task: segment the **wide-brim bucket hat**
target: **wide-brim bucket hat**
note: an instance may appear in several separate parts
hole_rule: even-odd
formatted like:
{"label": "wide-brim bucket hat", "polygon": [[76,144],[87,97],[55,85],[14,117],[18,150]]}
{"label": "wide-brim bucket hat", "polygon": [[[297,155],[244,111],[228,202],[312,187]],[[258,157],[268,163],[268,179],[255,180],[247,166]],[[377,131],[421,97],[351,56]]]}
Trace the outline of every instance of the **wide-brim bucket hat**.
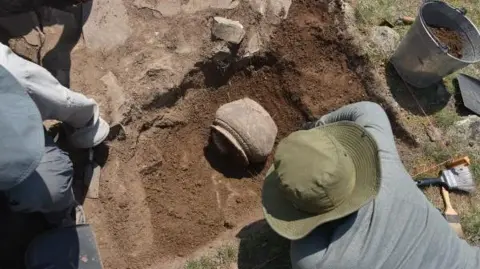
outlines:
{"label": "wide-brim bucket hat", "polygon": [[273,165],[268,172],[263,186],[262,197],[263,210],[266,220],[273,230],[282,236],[291,240],[297,240],[306,236],[317,227],[325,223],[345,217],[357,211],[374,198],[378,194],[381,182],[381,175],[377,144],[374,139],[365,128],[352,122],[339,122],[309,130],[295,132],[280,142],[276,152]]}

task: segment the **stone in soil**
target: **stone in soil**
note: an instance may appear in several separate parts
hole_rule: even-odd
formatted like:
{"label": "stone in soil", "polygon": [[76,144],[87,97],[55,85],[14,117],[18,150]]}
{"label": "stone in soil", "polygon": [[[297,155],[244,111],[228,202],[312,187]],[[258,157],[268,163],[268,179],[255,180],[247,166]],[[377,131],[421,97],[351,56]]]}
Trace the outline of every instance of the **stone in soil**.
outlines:
{"label": "stone in soil", "polygon": [[442,132],[437,128],[431,125],[430,125],[426,127],[426,131],[427,135],[432,143],[433,142],[434,142],[442,140]]}
{"label": "stone in soil", "polygon": [[[127,47],[138,41],[140,49],[151,48],[156,52],[148,55],[149,50],[131,51],[131,46],[102,54],[94,72],[85,68],[93,66],[87,61],[84,70],[74,72],[78,84],[90,80],[100,84],[97,89],[105,87],[100,79],[109,69],[116,75],[127,93],[142,110],[132,117],[132,121],[125,126],[131,133],[122,141],[110,142],[109,160],[102,172],[101,199],[88,202],[86,209],[96,233],[105,268],[169,268],[168,261],[173,257],[186,256],[226,231],[225,223],[237,224],[260,208],[263,177],[272,162],[271,158],[263,165],[246,168],[234,165],[209,147],[210,127],[217,109],[224,104],[247,97],[256,101],[269,112],[278,127],[278,141],[299,128],[304,122],[353,102],[369,99],[358,75],[350,69],[352,61],[356,56],[346,40],[338,34],[344,26],[334,23],[340,21],[336,13],[327,14],[325,5],[319,1],[295,1],[287,18],[274,34],[266,58],[254,57],[246,69],[237,69],[234,63],[224,71],[202,61],[183,80],[181,85],[173,84],[167,102],[160,98],[146,99],[163,94],[165,82],[178,75],[176,64],[180,61],[168,52],[156,53],[163,49],[160,38],[151,43],[131,38],[127,40]],[[129,58],[131,53],[136,55],[128,65],[119,67],[115,58]],[[154,33],[158,28],[152,21],[145,32]],[[236,18],[250,16],[240,7]],[[171,22],[174,26],[183,19],[178,16]],[[153,58],[158,67],[149,66]],[[168,122],[161,122],[166,113]],[[73,66],[82,67],[73,61]],[[85,72],[92,75],[82,77]],[[148,127],[140,129],[147,122]]]}
{"label": "stone in soil", "polygon": [[480,117],[476,115],[471,115],[466,117],[461,120],[456,122],[450,127],[449,127],[447,132],[449,136],[454,137],[457,141],[461,141],[465,143],[469,141],[473,141],[476,145],[480,145]]}
{"label": "stone in soil", "polygon": [[129,18],[123,0],[106,0],[104,1],[92,1],[84,4],[84,18],[86,21],[83,27],[83,34],[86,45],[88,48],[102,50],[109,50],[124,43],[131,34],[132,30],[129,23]]}
{"label": "stone in soil", "polygon": [[246,36],[244,43],[243,41],[239,50],[239,56],[243,58],[248,58],[260,53],[265,49],[264,47],[265,45],[261,36],[259,32],[255,29],[251,29]]}
{"label": "stone in soil", "polygon": [[221,17],[214,17],[213,22],[212,30],[212,34],[215,38],[230,42],[234,44],[239,44],[242,40],[245,35],[245,31],[243,25],[239,21],[235,21]]}
{"label": "stone in soil", "polygon": [[159,12],[162,16],[167,17],[172,17],[179,14],[184,13],[194,13],[206,10],[207,9],[234,9],[241,3],[237,0],[189,0],[185,1],[179,0],[157,0],[153,1],[149,0],[135,0],[133,3],[134,6],[141,9],[148,9],[153,10]]}
{"label": "stone in soil", "polygon": [[287,18],[289,10],[292,4],[292,0],[249,0],[251,6],[253,10],[264,16],[272,15],[279,18],[283,19]]}
{"label": "stone in soil", "polygon": [[393,29],[389,27],[385,26],[376,26],[371,29],[370,36],[370,40],[377,48],[383,55],[391,55],[395,51],[400,40],[400,35]]}
{"label": "stone in soil", "polygon": [[118,123],[124,123],[127,114],[129,109],[126,96],[123,87],[119,83],[117,77],[109,70],[106,75],[103,76],[100,80],[104,83],[105,87],[105,93],[108,99],[109,110],[110,112],[109,114],[111,122],[115,124]]}
{"label": "stone in soil", "polygon": [[42,35],[36,30],[40,25],[38,19],[34,12],[27,12],[29,13],[24,13],[7,17],[0,18],[0,29],[2,29],[1,34],[7,36],[1,36],[0,40],[8,41],[8,45],[15,53],[20,55],[35,63],[39,63],[38,53],[42,42]]}
{"label": "stone in soil", "polygon": [[[140,181],[147,195],[143,201],[148,208],[145,216],[126,208],[119,211],[116,199],[104,201],[104,207],[109,213],[110,233],[115,235],[115,256],[130,252],[129,246],[142,243],[136,238],[123,233],[129,229],[134,229],[132,219],[148,217],[152,227],[154,245],[144,247],[142,252],[136,256],[127,255],[122,258],[131,267],[145,268],[146,263],[168,257],[188,254],[226,230],[225,221],[237,223],[247,214],[260,207],[260,196],[263,178],[271,163],[271,157],[264,165],[246,168],[236,166],[209,148],[210,126],[217,110],[223,104],[246,97],[253,99],[265,108],[277,124],[279,140],[298,129],[307,118],[324,114],[349,103],[368,99],[359,77],[349,69],[349,57],[343,53],[348,43],[338,41],[338,25],[333,24],[333,16],[326,16],[322,8],[312,1],[308,4],[297,3],[290,16],[274,37],[272,47],[278,58],[269,62],[252,62],[256,67],[250,71],[241,71],[232,75],[228,82],[214,90],[201,83],[198,87],[187,89],[184,95],[175,105],[175,112],[185,115],[187,124],[174,125],[167,128],[153,125],[142,133],[138,139],[128,138],[125,142],[113,144],[111,154],[119,163],[116,167],[115,175],[122,175],[122,182]],[[208,75],[219,79],[228,74],[213,69],[189,76],[200,76],[194,79],[202,83]],[[109,258],[107,262],[110,268],[126,268],[118,260]],[[316,23],[302,24],[304,17],[324,18]],[[133,153],[130,147],[132,139],[137,142]],[[155,157],[159,155],[163,161],[160,165]],[[106,247],[113,244],[100,240]],[[130,221],[125,221],[124,215],[129,215]],[[140,168],[149,163],[147,170]],[[153,110],[144,115],[158,113]],[[235,202],[240,196],[242,204]]]}
{"label": "stone in soil", "polygon": [[437,38],[442,45],[448,47],[448,53],[452,55],[457,58],[461,59],[463,56],[463,42],[462,37],[460,33],[456,31],[441,27],[429,26],[428,28],[433,35]]}

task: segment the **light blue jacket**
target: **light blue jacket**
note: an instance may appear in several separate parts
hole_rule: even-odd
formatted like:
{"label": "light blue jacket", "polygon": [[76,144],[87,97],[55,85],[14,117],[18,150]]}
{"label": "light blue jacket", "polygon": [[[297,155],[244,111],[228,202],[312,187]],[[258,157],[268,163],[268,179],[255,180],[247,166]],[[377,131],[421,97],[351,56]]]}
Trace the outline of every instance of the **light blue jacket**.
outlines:
{"label": "light blue jacket", "polygon": [[44,134],[41,116],[36,105],[23,88],[4,66],[0,65],[0,191],[10,189],[20,183],[32,173],[37,167],[44,153]]}
{"label": "light blue jacket", "polygon": [[377,104],[369,102],[362,102],[344,107],[321,118],[317,124],[331,123],[338,121],[353,121],[365,127],[377,141],[381,163],[382,183],[380,191],[375,200],[371,202],[349,217],[319,227],[305,238],[291,243],[291,260],[294,269],[453,269],[480,268],[480,250],[459,239],[438,210],[430,203],[416,185],[402,164],[396,148],[389,120],[383,109]]}

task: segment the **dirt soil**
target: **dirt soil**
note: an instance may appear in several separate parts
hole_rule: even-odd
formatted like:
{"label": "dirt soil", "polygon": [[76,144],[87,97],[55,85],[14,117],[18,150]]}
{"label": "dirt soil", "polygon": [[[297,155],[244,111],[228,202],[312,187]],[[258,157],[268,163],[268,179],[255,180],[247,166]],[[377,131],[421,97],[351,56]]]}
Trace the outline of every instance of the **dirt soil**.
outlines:
{"label": "dirt soil", "polygon": [[429,29],[437,38],[440,42],[442,44],[448,48],[448,52],[452,55],[460,59],[463,57],[463,45],[462,36],[456,31],[451,30],[446,28],[438,27],[434,27],[430,26]]}
{"label": "dirt soil", "polygon": [[[345,36],[339,0],[329,4],[313,0],[299,0],[293,2],[286,20],[278,26],[265,53],[243,61],[232,61],[220,66],[212,61],[199,61],[178,86],[173,83],[166,93],[159,83],[170,82],[177,73],[163,66],[145,69],[146,63],[154,58],[163,64],[171,59],[162,52],[173,49],[184,55],[181,61],[172,63],[175,68],[191,60],[186,45],[193,43],[187,38],[199,36],[199,27],[209,27],[205,21],[189,21],[188,16],[181,16],[162,26],[169,30],[159,33],[161,18],[149,9],[129,9],[132,29],[139,28],[137,37],[145,33],[165,36],[172,44],[164,47],[151,40],[130,38],[125,45],[108,52],[93,52],[80,47],[72,52],[71,84],[73,89],[79,89],[102,104],[102,114],[109,115],[114,110],[112,104],[120,94],[109,95],[105,89],[105,73],[114,74],[120,86],[131,98],[127,117],[123,121],[127,131],[126,138],[109,142],[109,158],[102,171],[101,196],[99,200],[87,200],[85,206],[88,221],[94,228],[105,269],[170,268],[172,260],[185,258],[226,231],[235,227],[259,211],[263,177],[271,162],[271,158],[266,164],[246,169],[233,165],[209,146],[210,128],[215,112],[222,104],[246,97],[256,100],[271,114],[279,129],[277,142],[300,127],[305,122],[347,104],[370,99],[362,83],[362,79],[352,68],[357,68],[358,64],[352,65],[352,47]],[[249,8],[240,8],[221,14],[234,19],[248,19],[251,25],[257,20]],[[169,39],[176,31],[180,26],[184,37]],[[206,44],[195,43],[191,46],[202,47]]]}
{"label": "dirt soil", "polygon": [[[296,1],[293,6],[289,17],[274,34],[271,52],[264,57],[255,58],[245,66],[235,64],[223,71],[207,62],[196,71],[188,75],[178,89],[178,101],[167,111],[150,107],[141,120],[139,138],[112,144],[111,158],[103,178],[107,183],[102,185],[102,194],[106,197],[99,202],[102,213],[108,216],[108,226],[97,230],[98,237],[106,268],[146,268],[163,262],[172,257],[187,255],[224,231],[234,226],[260,205],[260,195],[263,176],[270,165],[243,170],[228,163],[209,147],[210,126],[217,108],[228,102],[247,97],[259,102],[272,116],[279,128],[279,140],[298,128],[302,123],[316,115],[321,115],[347,104],[368,99],[358,76],[348,68],[349,59],[342,52],[349,43],[341,38],[341,26],[333,24],[333,14],[328,14],[325,7],[315,1]],[[124,198],[117,197],[119,190],[117,182],[120,176],[125,181],[139,181],[144,191],[144,205],[131,205],[127,197],[133,195],[131,191],[125,191]],[[213,78],[225,82],[213,88],[208,81]],[[114,174],[107,174],[113,164],[122,170]],[[144,219],[143,225],[138,226],[138,219]],[[174,124],[164,124],[165,120],[171,122],[172,117]],[[135,195],[132,199],[142,199]]]}

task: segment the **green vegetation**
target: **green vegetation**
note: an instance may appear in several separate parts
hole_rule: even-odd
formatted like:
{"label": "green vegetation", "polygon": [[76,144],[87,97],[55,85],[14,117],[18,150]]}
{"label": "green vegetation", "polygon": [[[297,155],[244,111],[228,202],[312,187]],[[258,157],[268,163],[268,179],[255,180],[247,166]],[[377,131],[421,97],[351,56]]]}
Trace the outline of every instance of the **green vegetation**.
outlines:
{"label": "green vegetation", "polygon": [[[453,99],[458,92],[455,82],[455,78],[458,72],[444,78],[445,87],[451,96],[448,105],[438,104],[441,109],[434,109],[436,104],[428,100],[434,100],[439,96],[429,96],[428,94],[436,94],[436,90],[426,91],[416,91],[415,95],[424,108],[430,109],[434,112],[430,118],[438,128],[444,131],[444,139],[451,141],[446,147],[439,144],[446,141],[432,142],[427,141],[422,142],[421,157],[417,156],[416,162],[428,166],[441,163],[454,157],[469,155],[472,163],[470,168],[475,179],[480,179],[480,152],[476,146],[472,147],[468,142],[460,142],[454,138],[446,137],[446,131],[455,122],[461,119],[456,110]],[[416,17],[420,1],[414,0],[397,1],[393,0],[360,0],[354,5],[357,20],[361,29],[366,30],[371,27],[379,25],[385,21],[393,23],[402,16]],[[452,199],[462,218],[462,224],[468,240],[476,245],[480,244],[480,195],[466,196],[453,195]],[[465,7],[468,11],[467,16],[480,27],[480,7],[477,0],[446,0],[452,5],[458,7]],[[425,137],[425,126],[430,121],[419,113],[409,113],[404,118],[406,123],[417,135]],[[389,80],[392,92],[395,98],[411,98],[400,82],[396,82],[388,71],[386,75]],[[378,65],[389,61],[389,55],[380,55],[372,49],[367,51],[372,61]],[[427,197],[437,206],[443,206],[437,190],[432,189],[426,192]],[[476,77],[480,77],[480,63],[463,69],[460,72]],[[397,26],[393,28],[403,37],[408,31],[410,26]],[[432,175],[438,172],[434,171]]]}
{"label": "green vegetation", "polygon": [[447,107],[433,115],[437,126],[442,129],[445,130],[454,124],[454,122],[461,120],[461,117],[457,114],[455,110]]}
{"label": "green vegetation", "polygon": [[476,208],[475,210],[472,210],[470,214],[464,216],[461,221],[463,226],[464,231],[468,241],[478,246],[480,245],[480,208]]}
{"label": "green vegetation", "polygon": [[256,228],[244,233],[240,232],[240,241],[239,246],[227,245],[222,246],[213,253],[187,262],[184,269],[229,269],[232,263],[236,263],[239,268],[262,269],[291,269],[289,253],[290,241],[276,234],[264,221],[254,224]]}
{"label": "green vegetation", "polygon": [[232,245],[226,245],[219,248],[216,253],[212,256],[204,256],[198,259],[187,262],[185,269],[216,269],[229,268],[230,264],[236,262],[237,256],[238,251],[236,247]]}
{"label": "green vegetation", "polygon": [[[407,0],[403,1],[389,0],[359,0],[356,6],[356,17],[359,22],[365,25],[379,25],[383,20],[387,20],[393,22],[400,17],[405,16],[415,17],[417,13],[420,3],[418,0]],[[468,10],[467,16],[475,23],[480,23],[480,8],[478,5],[478,1],[474,0],[449,0],[448,3],[456,7],[464,7]]]}

